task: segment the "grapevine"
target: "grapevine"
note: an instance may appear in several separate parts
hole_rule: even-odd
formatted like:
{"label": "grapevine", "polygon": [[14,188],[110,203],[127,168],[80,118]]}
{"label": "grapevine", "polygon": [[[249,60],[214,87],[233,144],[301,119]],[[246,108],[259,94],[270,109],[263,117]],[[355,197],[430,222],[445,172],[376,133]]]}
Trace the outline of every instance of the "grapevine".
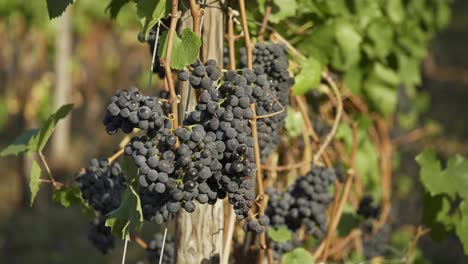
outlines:
{"label": "grapevine", "polygon": [[[106,151],[81,168],[73,164],[76,177],[65,181],[48,162],[46,145],[58,123],[79,105],[64,105],[49,116],[41,128],[26,131],[0,153],[0,157],[27,153],[32,206],[41,187],[50,183],[54,200],[65,207],[78,206],[89,218],[88,241],[104,256],[117,249],[123,239],[122,264],[128,259],[127,252],[135,244],[143,250],[138,263],[299,263],[358,261],[373,261],[377,258],[402,259],[407,262],[423,260],[417,245],[425,226],[436,232],[455,233],[468,253],[465,223],[466,182],[462,173],[468,163],[463,157],[455,157],[442,166],[433,151],[425,151],[416,157],[427,204],[423,220],[402,255],[391,250],[395,231],[395,163],[401,142],[411,142],[427,129],[392,138],[400,124],[399,107],[408,113],[408,107],[400,106],[398,90],[410,97],[416,97],[421,80],[419,69],[430,41],[448,22],[450,0],[413,2],[385,0],[373,3],[358,0],[344,1],[227,1],[163,0],[149,1],[111,0],[107,8],[114,19],[121,12],[128,12],[141,23],[141,29],[130,34],[150,66],[148,89],[141,88],[141,84],[113,82],[111,89],[106,91],[100,110],[92,113],[102,123],[98,127],[106,139],[101,142],[100,134],[85,139],[93,145],[121,142],[116,146],[105,146]],[[59,17],[71,2],[63,5],[46,1],[50,18]],[[147,227],[155,227],[165,233],[147,232]],[[416,120],[422,112],[407,119]]]}

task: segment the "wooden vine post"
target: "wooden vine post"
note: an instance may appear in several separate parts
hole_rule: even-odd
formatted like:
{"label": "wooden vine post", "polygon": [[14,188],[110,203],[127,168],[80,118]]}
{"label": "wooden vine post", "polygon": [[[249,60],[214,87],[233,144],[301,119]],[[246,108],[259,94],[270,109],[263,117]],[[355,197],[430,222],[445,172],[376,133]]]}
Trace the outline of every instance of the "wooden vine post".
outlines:
{"label": "wooden vine post", "polygon": [[[205,205],[197,204],[196,210],[192,213],[188,213],[183,210],[179,213],[177,220],[177,243],[176,247],[177,263],[191,264],[210,263],[219,263],[222,256],[224,223],[223,201],[218,201],[215,205],[203,204]],[[185,19],[187,15],[194,14],[192,4],[191,5],[192,10],[185,10],[182,21],[182,27],[190,27],[193,22],[202,22],[201,27],[192,27],[201,29],[202,48],[200,54],[200,59],[204,62],[209,59],[215,59],[222,68],[223,56],[224,16],[221,6],[221,1],[216,1],[204,10],[199,11],[203,14],[202,18]],[[183,118],[187,102],[188,104],[187,111],[193,110],[197,99],[194,90],[187,85],[183,85],[179,87],[180,89],[181,101],[179,111],[179,119]],[[190,101],[186,102],[189,95]]]}

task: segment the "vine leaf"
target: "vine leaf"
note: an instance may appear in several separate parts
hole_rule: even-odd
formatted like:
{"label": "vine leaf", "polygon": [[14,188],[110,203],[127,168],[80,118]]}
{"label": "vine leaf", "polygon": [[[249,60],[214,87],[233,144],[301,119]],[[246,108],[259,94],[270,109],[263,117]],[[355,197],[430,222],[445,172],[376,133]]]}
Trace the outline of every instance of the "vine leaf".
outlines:
{"label": "vine leaf", "polygon": [[282,263],[285,264],[297,264],[310,263],[314,263],[314,260],[312,254],[305,249],[299,247],[287,253],[282,256]]}
{"label": "vine leaf", "polygon": [[110,227],[113,234],[122,238],[124,240],[126,235],[132,230],[137,230],[141,229],[143,221],[143,217],[140,199],[138,195],[132,186],[130,186],[122,193],[122,200],[120,206],[115,210],[111,212],[107,215],[107,219],[105,225],[108,227]]}
{"label": "vine leaf", "polygon": [[41,173],[41,169],[36,160],[33,160],[31,165],[30,176],[29,186],[31,194],[30,201],[30,206],[32,206],[35,198],[40,188],[40,183],[41,185],[40,179]]}
{"label": "vine leaf", "polygon": [[354,229],[358,227],[361,222],[358,215],[354,212],[353,208],[347,204],[346,204],[341,218],[338,225],[337,230],[339,237],[345,237]]}
{"label": "vine leaf", "polygon": [[31,147],[34,147],[33,151],[41,152],[45,146],[48,140],[52,134],[58,122],[59,121],[64,118],[70,113],[73,108],[73,104],[68,104],[59,108],[56,112],[51,115],[43,126],[38,132],[34,138],[31,143],[32,143]]}
{"label": "vine leaf", "polygon": [[284,226],[281,226],[276,229],[271,227],[269,228],[268,229],[268,235],[273,241],[278,242],[285,242],[291,240],[292,236],[291,232]]}
{"label": "vine leaf", "polygon": [[[296,0],[273,0],[272,3],[272,10],[268,18],[270,22],[274,23],[278,23],[284,19],[291,17],[296,15],[296,10],[297,12],[298,6]],[[265,7],[266,1],[264,0],[257,0],[257,1],[261,14],[264,15],[265,11]]]}
{"label": "vine leaf", "polygon": [[111,1],[106,8],[106,12],[107,10],[110,14],[111,18],[116,18],[118,14],[123,6],[130,2],[130,0],[111,0]]}
{"label": "vine leaf", "polygon": [[[449,159],[447,163],[447,167],[443,169],[433,150],[425,150],[415,158],[420,167],[420,179],[429,196],[431,196],[426,198],[424,206],[425,217],[424,218],[426,223],[438,233],[430,233],[440,238],[447,232],[454,230],[464,246],[464,252],[468,255],[468,204],[466,201],[468,195],[466,191],[468,187],[468,160],[461,156],[457,155]],[[432,220],[428,219],[430,217],[434,218]]]}
{"label": "vine leaf", "polygon": [[289,108],[287,112],[287,115],[285,121],[285,126],[287,133],[290,138],[294,138],[298,136],[303,134],[304,127],[303,129],[302,115],[300,112],[295,110],[291,108]]}
{"label": "vine leaf", "polygon": [[323,69],[323,65],[316,59],[312,57],[306,58],[308,59],[303,60],[301,64],[302,68],[301,72],[296,76],[295,80],[295,84],[293,90],[293,95],[299,95],[304,94],[308,91],[315,88],[320,84],[321,76]]}
{"label": "vine leaf", "polygon": [[[170,5],[172,1],[164,0],[138,0],[137,5],[137,14],[143,27],[142,30],[146,38],[154,25],[161,19],[167,16],[171,9]],[[123,1],[121,0],[113,0],[116,1]]]}
{"label": "vine leaf", "polygon": [[[197,59],[200,47],[201,47],[201,40],[191,29],[185,28],[182,32],[180,37],[176,34],[174,35],[173,46],[171,61],[171,68],[178,69],[182,69],[186,66],[190,65]],[[158,56],[161,58],[165,58],[168,41],[168,30],[162,34],[160,41],[164,43],[162,49],[158,49]]]}
{"label": "vine leaf", "polygon": [[69,5],[73,4],[76,1],[74,0],[46,0],[49,17],[51,19],[57,18],[63,14]]}
{"label": "vine leaf", "polygon": [[28,151],[30,150],[32,145],[31,143],[32,139],[36,136],[39,131],[39,129],[29,129],[16,138],[13,143],[9,145],[0,152],[0,157],[2,157],[10,155],[17,155],[23,152]]}
{"label": "vine leaf", "polygon": [[135,163],[132,158],[128,156],[124,156],[123,161],[121,164],[122,170],[127,177],[127,180],[130,182],[137,178],[138,174],[138,169]]}
{"label": "vine leaf", "polygon": [[465,191],[468,190],[468,160],[458,155],[452,157],[448,160],[446,169],[442,170],[440,162],[437,160],[435,152],[432,150],[425,150],[415,158],[421,168],[420,171],[420,180],[427,191],[433,196],[440,194],[448,194],[451,198],[455,199],[456,195],[457,194],[464,198],[468,198],[468,193]]}
{"label": "vine leaf", "polygon": [[71,205],[78,205],[85,214],[89,216],[93,216],[94,215],[94,211],[83,199],[79,188],[77,185],[73,185],[68,187],[63,187],[55,191],[54,190],[53,197],[52,197],[54,201],[59,203],[66,208],[67,208]]}

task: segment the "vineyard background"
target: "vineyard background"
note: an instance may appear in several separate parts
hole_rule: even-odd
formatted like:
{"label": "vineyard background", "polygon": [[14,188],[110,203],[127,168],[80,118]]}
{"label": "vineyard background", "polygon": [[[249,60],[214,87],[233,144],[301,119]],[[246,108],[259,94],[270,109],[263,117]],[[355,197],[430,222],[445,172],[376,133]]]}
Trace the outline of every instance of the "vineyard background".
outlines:
{"label": "vineyard background", "polygon": [[[116,88],[134,85],[145,87],[150,63],[148,47],[138,41],[139,23],[126,9],[119,16],[116,23],[110,21],[104,11],[106,5],[103,1],[81,0],[80,4],[73,8],[72,71],[73,102],[76,106],[72,118],[71,140],[63,163],[51,162],[58,181],[68,182],[80,166],[101,153],[111,153],[107,146],[118,146],[118,140],[107,135],[100,125],[103,104]],[[468,5],[467,1],[457,0],[453,5],[453,16],[450,25],[433,40],[430,54],[423,64],[423,83],[419,89],[430,95],[429,111],[419,119],[421,126],[430,122],[434,123],[415,134],[415,140],[401,145],[401,168],[395,173],[393,205],[391,216],[392,229],[397,230],[409,224],[416,225],[421,222],[423,189],[417,179],[419,169],[413,157],[424,148],[433,147],[443,160],[456,153],[468,156],[468,126],[463,115],[468,109],[468,64],[463,56],[468,42]],[[88,221],[77,208],[64,210],[50,199],[50,189],[40,192],[33,208],[29,208],[28,173],[28,160],[12,158],[0,159],[0,263],[117,263],[121,257],[123,242],[118,242],[118,248],[109,256],[103,256],[87,242]],[[27,1],[17,1],[13,4],[6,0],[0,0],[0,147],[5,146],[20,133],[43,122],[53,111],[54,56],[55,52],[54,32],[58,25],[57,20],[49,22],[44,1],[32,5]],[[439,243],[427,236],[419,241],[424,257],[434,263],[468,263],[468,257],[464,256],[460,242],[453,236]],[[136,263],[144,253],[134,245],[130,245],[127,263]],[[398,111],[405,112],[414,105],[401,93]],[[144,225],[151,232],[143,232],[149,239],[155,227]],[[393,132],[395,139],[402,134],[397,127]],[[153,78],[154,85],[158,85],[158,78]]]}

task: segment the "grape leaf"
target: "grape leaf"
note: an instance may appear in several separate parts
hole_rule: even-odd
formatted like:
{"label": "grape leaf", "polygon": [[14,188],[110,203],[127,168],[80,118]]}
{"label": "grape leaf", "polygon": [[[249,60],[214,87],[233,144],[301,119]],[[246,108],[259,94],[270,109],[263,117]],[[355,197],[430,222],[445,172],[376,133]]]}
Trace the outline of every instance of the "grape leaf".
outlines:
{"label": "grape leaf", "polygon": [[292,236],[291,232],[284,226],[281,226],[276,229],[272,227],[269,227],[268,230],[268,235],[273,241],[278,242],[285,242],[291,240]]}
{"label": "grape leaf", "polygon": [[339,48],[338,52],[334,52],[332,60],[332,64],[335,68],[343,70],[351,68],[351,66],[355,65],[359,62],[360,58],[360,45],[362,41],[362,38],[351,22],[345,19],[340,19],[336,21],[335,38]]}
{"label": "grape leaf", "polygon": [[442,238],[444,234],[454,229],[464,247],[464,252],[468,254],[468,204],[466,200],[468,196],[467,190],[468,186],[468,160],[462,156],[456,155],[448,160],[446,168],[442,169],[440,162],[436,157],[435,151],[430,150],[425,150],[415,158],[420,167],[420,179],[424,187],[430,196],[425,198],[424,211],[424,220],[432,229],[431,235]]}
{"label": "grape leaf", "polygon": [[295,16],[297,8],[298,8],[297,4],[295,0],[273,0],[273,3],[271,12],[269,17],[269,21],[273,23],[278,23],[283,20],[289,17]]}
{"label": "grape leaf", "polygon": [[107,7],[106,8],[106,12],[107,10],[110,14],[111,18],[116,18],[122,7],[130,2],[132,0],[111,0]]}
{"label": "grape leaf", "polygon": [[350,206],[346,204],[341,218],[338,225],[337,230],[339,237],[344,237],[348,235],[353,229],[359,227],[360,221],[359,217]]}
{"label": "grape leaf", "polygon": [[165,0],[138,0],[137,5],[137,14],[140,19],[142,26],[142,31],[146,38],[154,25],[161,19],[167,16],[171,9],[171,1]]}
{"label": "grape leaf", "polygon": [[[176,34],[174,35],[173,44],[171,63],[171,68],[176,69],[182,69],[186,66],[190,65],[197,59],[201,45],[201,40],[193,31],[186,27],[182,32],[180,37]],[[158,50],[158,54],[160,58],[165,58],[168,41],[168,33],[166,30],[161,36],[160,40],[163,44],[163,48]]]}
{"label": "grape leaf", "polygon": [[295,84],[293,88],[293,94],[298,95],[305,94],[306,92],[315,88],[320,84],[322,71],[323,71],[323,65],[317,60],[313,57],[310,57],[301,61],[302,71],[295,77]]}
{"label": "grape leaf", "polygon": [[287,112],[287,114],[285,122],[285,127],[287,131],[287,133],[290,138],[294,138],[300,135],[302,135],[303,131],[303,129],[302,114],[298,111],[293,110],[295,109],[289,108]]}
{"label": "grape leaf", "polygon": [[51,19],[56,18],[60,16],[64,13],[68,6],[74,3],[76,1],[74,0],[46,0],[49,17]]}
{"label": "grape leaf", "polygon": [[402,0],[387,0],[386,2],[385,11],[392,22],[397,24],[402,22],[404,18],[405,14],[404,8],[403,7]]}
{"label": "grape leaf", "polygon": [[127,177],[127,180],[130,182],[137,178],[138,174],[138,168],[132,158],[128,156],[124,156],[123,161],[121,164],[122,170]]}
{"label": "grape leaf", "polygon": [[10,155],[17,155],[20,153],[27,151],[31,149],[31,143],[30,145],[31,139],[32,139],[36,136],[39,130],[40,129],[29,129],[16,138],[14,142],[13,143],[9,145],[0,152],[0,157],[2,157]]}
{"label": "grape leaf", "polygon": [[132,186],[129,186],[123,193],[121,203],[119,207],[107,215],[107,219],[105,225],[111,228],[113,234],[122,238],[125,239],[125,237],[130,231],[139,230],[141,229],[143,222],[143,217],[140,199],[138,195]]}
{"label": "grape leaf", "polygon": [[92,216],[94,216],[94,211],[83,199],[79,188],[77,185],[73,185],[68,187],[63,187],[59,189],[54,191],[53,196],[53,200],[59,203],[66,208],[70,207],[69,206],[74,204],[80,206],[81,210],[87,215],[91,217]]}
{"label": "grape leaf", "polygon": [[58,109],[56,112],[51,115],[43,126],[38,133],[31,142],[35,148],[34,150],[38,152],[42,151],[51,135],[53,132],[58,122],[59,121],[64,118],[70,113],[73,108],[73,104],[67,104]]}
{"label": "grape leaf", "polygon": [[297,248],[283,255],[281,260],[283,264],[299,264],[310,263],[314,263],[314,260],[312,255],[310,252],[303,248]]}
{"label": "grape leaf", "polygon": [[31,194],[30,201],[30,206],[32,206],[35,198],[40,188],[40,183],[41,185],[40,179],[41,173],[41,169],[36,160],[33,160],[31,164],[30,177],[29,186]]}
{"label": "grape leaf", "polygon": [[468,174],[468,160],[461,156],[457,155],[448,160],[446,169],[442,170],[440,162],[437,160],[435,152],[432,150],[425,150],[416,157],[416,160],[420,167],[420,180],[427,191],[433,196],[440,194],[446,194],[453,198],[455,198],[457,194],[464,198],[468,198]]}

